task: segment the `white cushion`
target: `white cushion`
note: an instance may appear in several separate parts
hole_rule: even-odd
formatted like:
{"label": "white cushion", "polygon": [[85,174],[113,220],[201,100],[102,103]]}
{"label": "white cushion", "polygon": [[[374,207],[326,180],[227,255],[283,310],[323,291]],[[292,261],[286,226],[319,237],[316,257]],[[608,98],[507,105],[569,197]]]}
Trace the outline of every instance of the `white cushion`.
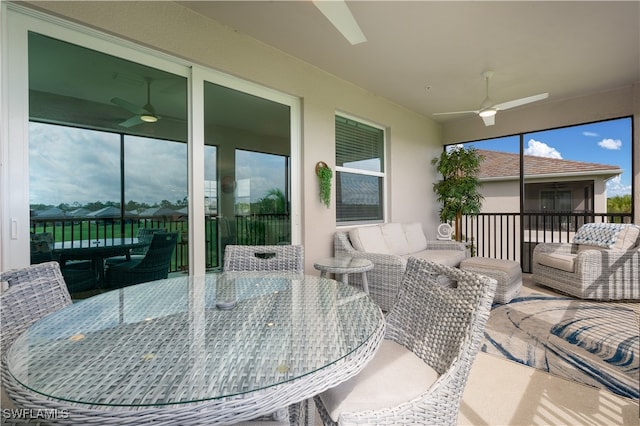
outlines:
{"label": "white cushion", "polygon": [[408,253],[414,253],[419,252],[426,249],[427,245],[427,241],[425,236],[423,230],[421,223],[415,222],[416,223],[404,224],[402,225],[408,245]]}
{"label": "white cushion", "polygon": [[387,246],[382,234],[381,228],[378,226],[370,226],[368,227],[363,227],[355,228],[349,231],[349,237],[352,244],[356,250],[371,253],[392,254]]}
{"label": "white cushion", "polygon": [[408,243],[402,225],[399,223],[388,223],[381,226],[382,235],[388,248],[393,254],[400,255],[404,255],[410,253]]}
{"label": "white cushion", "polygon": [[634,247],[640,235],[640,226],[634,225],[626,225],[619,233],[615,244],[614,244],[613,248],[617,249],[626,250]]}
{"label": "white cushion", "polygon": [[536,258],[538,263],[542,265],[569,272],[575,272],[575,266],[576,254],[545,253],[540,253]]}
{"label": "white cushion", "polygon": [[390,340],[385,339],[373,358],[359,374],[345,382],[320,394],[320,398],[332,419],[337,421],[340,414],[348,412],[358,412],[368,410],[376,410],[393,407],[417,397],[428,390],[431,385],[438,379],[438,373],[414,354],[402,346]]}

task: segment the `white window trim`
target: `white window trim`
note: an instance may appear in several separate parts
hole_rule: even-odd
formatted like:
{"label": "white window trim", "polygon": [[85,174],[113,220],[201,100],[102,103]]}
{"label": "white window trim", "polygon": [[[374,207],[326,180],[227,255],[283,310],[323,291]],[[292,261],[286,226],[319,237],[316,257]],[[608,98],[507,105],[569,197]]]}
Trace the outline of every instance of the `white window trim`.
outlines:
{"label": "white window trim", "polygon": [[342,229],[351,228],[360,225],[373,225],[381,223],[386,223],[389,216],[388,207],[389,209],[389,196],[388,159],[389,155],[388,144],[388,128],[375,122],[347,113],[340,111],[335,111],[334,116],[339,116],[379,129],[383,132],[383,147],[382,151],[384,154],[383,168],[384,172],[377,172],[351,168],[340,166],[336,166],[336,172],[354,173],[364,175],[379,177],[383,177],[383,207],[382,205],[383,216],[382,221],[364,221],[340,222],[336,220],[336,229]]}

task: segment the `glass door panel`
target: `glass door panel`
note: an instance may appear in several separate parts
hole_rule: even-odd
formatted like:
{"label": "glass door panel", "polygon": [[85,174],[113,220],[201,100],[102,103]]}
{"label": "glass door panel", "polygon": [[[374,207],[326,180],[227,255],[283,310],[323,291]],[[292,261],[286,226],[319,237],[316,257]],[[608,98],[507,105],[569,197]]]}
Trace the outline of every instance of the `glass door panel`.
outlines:
{"label": "glass door panel", "polygon": [[[159,228],[187,235],[188,224],[187,205],[187,78],[182,76],[32,32],[28,35],[29,75],[29,159],[32,248],[32,262],[42,261],[42,238],[49,245],[59,243],[78,245],[82,239],[96,245],[115,244],[116,239],[136,237],[142,228]],[[180,238],[167,273],[188,270],[188,242]],[[75,287],[71,282],[69,290],[93,290],[105,287],[102,263],[94,260],[92,268],[101,269],[97,283],[89,283],[91,275],[74,274],[88,278]]]}
{"label": "glass door panel", "polygon": [[[215,159],[207,159],[205,166],[205,188],[209,188],[205,201],[206,206],[215,205],[215,209],[210,208],[206,211],[207,235],[207,251],[218,255],[207,266],[214,269],[222,267],[224,248],[229,244],[274,244],[291,242],[290,194],[291,122],[290,106],[242,91],[206,81],[204,85],[204,110],[205,144],[207,149],[215,149]],[[212,228],[214,224],[217,234],[214,239]]]}

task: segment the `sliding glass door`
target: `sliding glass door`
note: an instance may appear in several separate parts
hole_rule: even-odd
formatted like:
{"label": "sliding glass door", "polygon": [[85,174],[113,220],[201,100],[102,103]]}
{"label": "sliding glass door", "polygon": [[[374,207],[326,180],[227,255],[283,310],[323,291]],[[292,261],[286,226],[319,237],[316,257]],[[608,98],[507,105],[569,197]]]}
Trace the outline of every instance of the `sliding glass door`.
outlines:
{"label": "sliding glass door", "polygon": [[217,244],[217,262],[208,262],[207,267],[221,266],[223,262],[224,248],[229,244],[258,245],[291,243],[291,106],[209,81],[204,81],[204,127],[205,151],[215,149],[217,165],[207,161],[205,172],[205,186],[216,199],[214,203],[207,199],[207,205],[216,207],[206,210],[207,244]]}
{"label": "sliding glass door", "polygon": [[221,268],[225,244],[276,244],[300,242],[300,106],[297,98],[90,30],[56,20],[51,22],[10,10],[7,44],[7,78],[12,82],[5,95],[11,107],[7,113],[8,133],[7,166],[3,188],[11,187],[11,195],[3,198],[6,216],[11,218],[10,238],[2,238],[5,267],[44,260],[39,251],[59,242],[84,240],[99,244],[110,239],[135,237],[143,227],[180,232],[169,273],[198,275]]}

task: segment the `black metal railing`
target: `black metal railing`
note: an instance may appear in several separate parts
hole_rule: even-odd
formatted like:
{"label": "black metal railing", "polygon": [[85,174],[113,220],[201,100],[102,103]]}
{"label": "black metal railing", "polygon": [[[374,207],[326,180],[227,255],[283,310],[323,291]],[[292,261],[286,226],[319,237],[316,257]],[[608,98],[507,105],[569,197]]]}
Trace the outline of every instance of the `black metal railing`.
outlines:
{"label": "black metal railing", "polygon": [[[50,233],[51,242],[73,241],[84,240],[105,242],[111,238],[136,237],[139,228],[162,228],[170,232],[179,232],[178,243],[173,255],[170,272],[188,271],[189,250],[188,237],[188,222],[185,217],[175,218],[167,217],[134,218],[122,220],[118,218],[70,218],[66,217],[50,218],[40,218],[36,216],[31,219],[31,234]],[[213,215],[205,216],[205,256],[207,268],[216,268],[221,266],[224,247],[229,244],[257,245],[290,243],[291,234],[290,216],[282,214],[263,214],[259,215],[237,215],[230,220]]]}
{"label": "black metal railing", "polygon": [[512,260],[518,261],[522,266],[523,272],[531,272],[531,258],[536,244],[543,242],[572,242],[573,237],[582,224],[597,222],[622,223],[632,223],[632,217],[630,213],[619,214],[586,212],[528,212],[526,213],[482,213],[476,216],[464,216],[462,223],[462,240],[468,244],[473,254],[478,256]]}

